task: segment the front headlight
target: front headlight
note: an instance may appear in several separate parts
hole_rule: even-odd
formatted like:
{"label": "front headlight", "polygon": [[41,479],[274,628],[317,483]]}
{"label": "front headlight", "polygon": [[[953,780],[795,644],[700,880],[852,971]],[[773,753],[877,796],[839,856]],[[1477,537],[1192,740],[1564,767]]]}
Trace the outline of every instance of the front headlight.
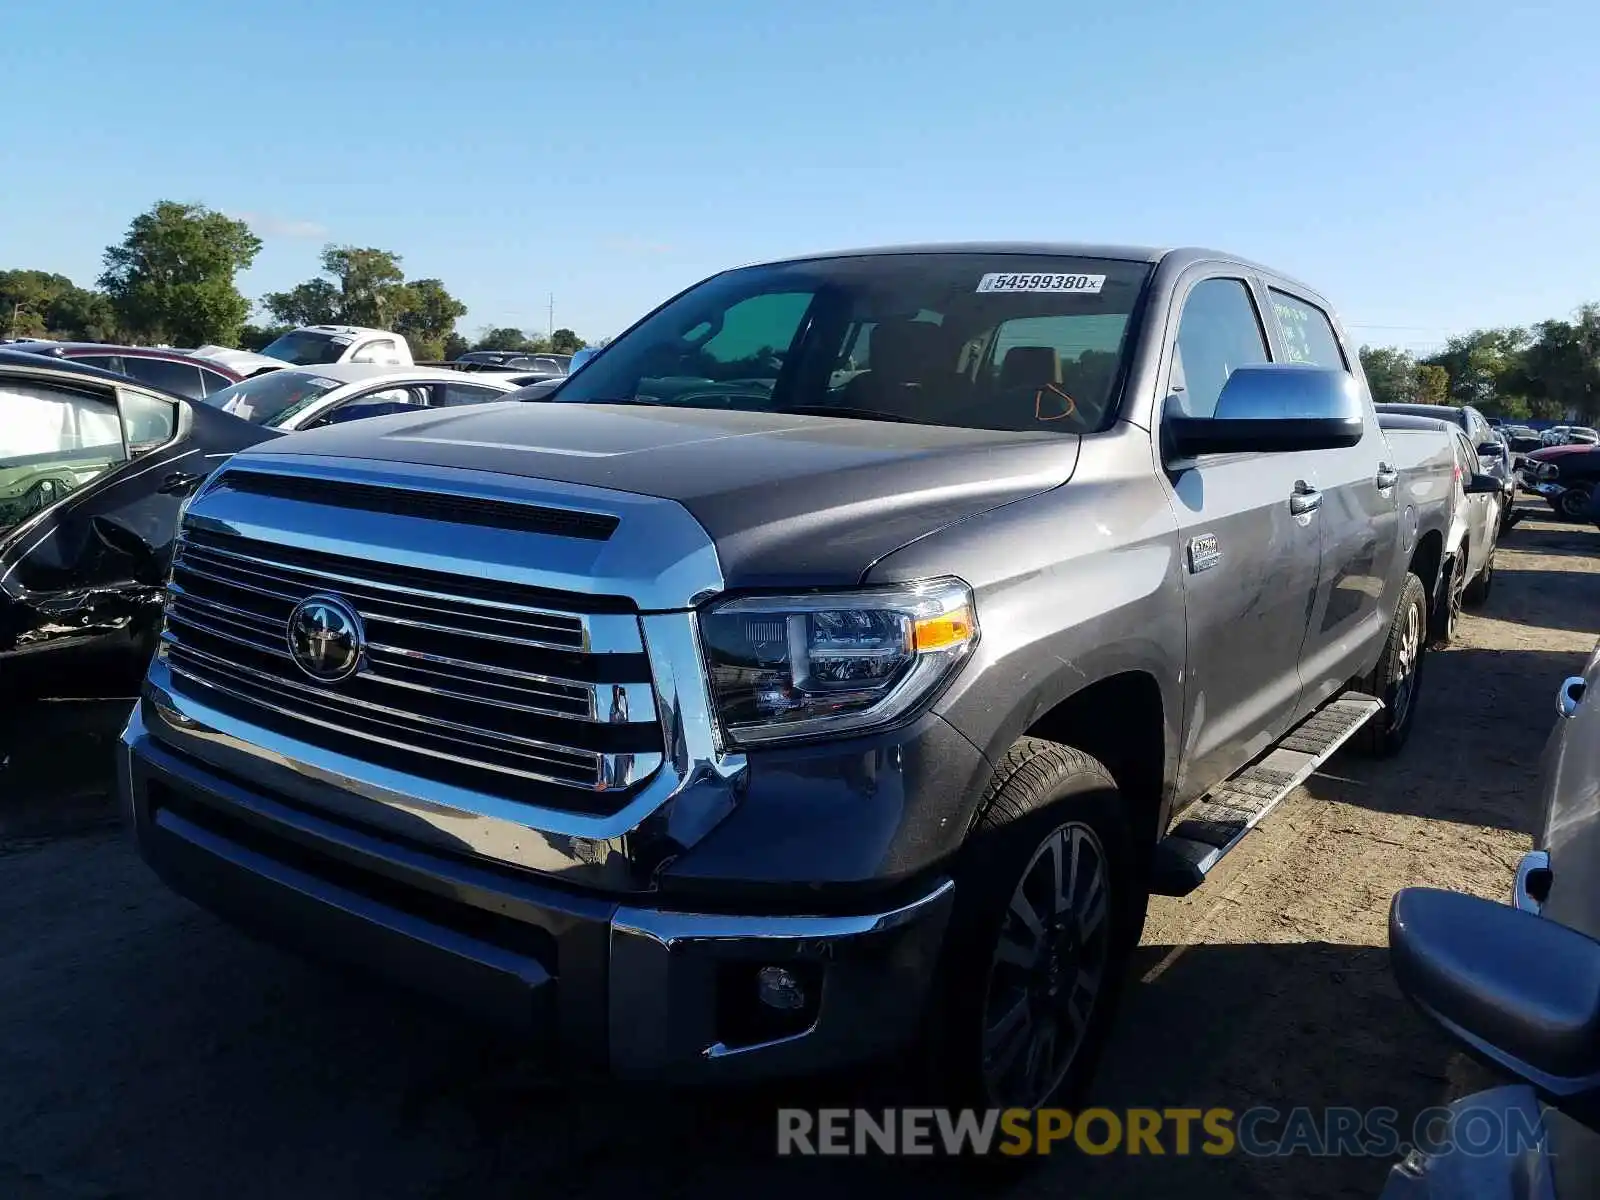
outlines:
{"label": "front headlight", "polygon": [[905,715],[947,679],[976,643],[978,630],[970,589],[957,579],[940,580],[827,594],[741,597],[712,605],[700,615],[701,634],[719,719],[730,740],[747,745],[783,739],[858,732],[890,724]]}

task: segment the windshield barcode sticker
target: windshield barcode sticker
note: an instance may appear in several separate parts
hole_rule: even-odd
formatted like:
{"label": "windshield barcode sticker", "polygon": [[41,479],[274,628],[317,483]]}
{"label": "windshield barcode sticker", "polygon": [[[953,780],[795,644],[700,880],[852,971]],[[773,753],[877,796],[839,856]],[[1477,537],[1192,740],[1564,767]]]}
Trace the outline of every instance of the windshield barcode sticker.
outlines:
{"label": "windshield barcode sticker", "polygon": [[1050,292],[1093,295],[1100,293],[1106,278],[1104,274],[1065,274],[1059,273],[1037,274],[991,273],[983,275],[976,289],[978,293],[1000,292]]}

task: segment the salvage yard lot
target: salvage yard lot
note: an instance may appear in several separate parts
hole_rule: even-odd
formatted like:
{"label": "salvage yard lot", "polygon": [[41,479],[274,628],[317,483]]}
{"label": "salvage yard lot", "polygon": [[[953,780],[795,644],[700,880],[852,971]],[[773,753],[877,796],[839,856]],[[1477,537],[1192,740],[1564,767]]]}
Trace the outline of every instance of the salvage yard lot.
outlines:
{"label": "salvage yard lot", "polygon": [[[111,741],[126,703],[59,702],[34,706],[0,746],[0,1197],[226,1197],[691,1196],[734,1190],[766,1197],[873,1196],[901,1181],[929,1196],[971,1195],[971,1180],[923,1168],[817,1160],[773,1161],[775,1105],[839,1102],[840,1084],[780,1085],[742,1094],[552,1087],[521,1069],[506,1047],[458,1016],[364,981],[341,978],[248,940],[161,888],[120,839],[104,789]],[[1384,948],[1388,897],[1405,884],[1433,884],[1501,898],[1539,820],[1534,788],[1539,754],[1553,721],[1555,684],[1580,668],[1600,626],[1600,533],[1531,519],[1506,536],[1488,606],[1464,621],[1458,646],[1430,656],[1417,728],[1402,758],[1380,764],[1342,753],[1286,802],[1188,899],[1157,899],[1094,1099],[1111,1107],[1394,1106],[1405,1115],[1486,1085],[1490,1078],[1408,1008],[1389,979]],[[1009,1184],[1014,1195],[1376,1196],[1388,1161],[1297,1157],[1280,1161],[1123,1158],[1054,1163]],[[853,1082],[871,1104],[874,1080]]]}

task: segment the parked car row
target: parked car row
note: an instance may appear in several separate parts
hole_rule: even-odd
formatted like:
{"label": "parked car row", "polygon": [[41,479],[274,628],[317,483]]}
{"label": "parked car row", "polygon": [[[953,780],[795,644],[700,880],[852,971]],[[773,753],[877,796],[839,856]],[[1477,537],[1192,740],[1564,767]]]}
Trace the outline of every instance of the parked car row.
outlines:
{"label": "parked car row", "polygon": [[1591,427],[1559,425],[1544,431],[1540,436],[1541,441],[1545,446],[1574,444],[1593,445],[1600,444],[1600,432]]}

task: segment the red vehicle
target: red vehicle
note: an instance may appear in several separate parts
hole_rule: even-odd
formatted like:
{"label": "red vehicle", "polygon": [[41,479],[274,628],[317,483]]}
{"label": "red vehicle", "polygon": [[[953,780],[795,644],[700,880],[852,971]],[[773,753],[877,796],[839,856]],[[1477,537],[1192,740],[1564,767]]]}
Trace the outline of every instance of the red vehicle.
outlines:
{"label": "red vehicle", "polygon": [[6,349],[66,359],[107,370],[197,401],[239,381],[244,377],[221,364],[176,350],[88,343],[36,340],[9,343]]}

